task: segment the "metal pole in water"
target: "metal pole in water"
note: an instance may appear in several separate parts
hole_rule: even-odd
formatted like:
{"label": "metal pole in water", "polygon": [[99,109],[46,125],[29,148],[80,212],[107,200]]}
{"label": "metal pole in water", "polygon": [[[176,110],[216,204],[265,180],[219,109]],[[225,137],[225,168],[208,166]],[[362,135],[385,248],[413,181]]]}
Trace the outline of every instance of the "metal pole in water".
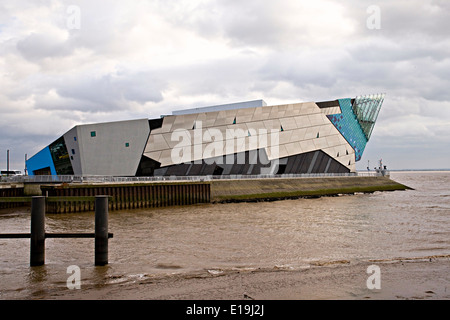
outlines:
{"label": "metal pole in water", "polygon": [[45,197],[41,196],[33,196],[31,206],[31,215],[30,256],[30,266],[39,266],[45,264]]}
{"label": "metal pole in water", "polygon": [[108,196],[96,196],[95,203],[95,266],[102,266],[108,264]]}

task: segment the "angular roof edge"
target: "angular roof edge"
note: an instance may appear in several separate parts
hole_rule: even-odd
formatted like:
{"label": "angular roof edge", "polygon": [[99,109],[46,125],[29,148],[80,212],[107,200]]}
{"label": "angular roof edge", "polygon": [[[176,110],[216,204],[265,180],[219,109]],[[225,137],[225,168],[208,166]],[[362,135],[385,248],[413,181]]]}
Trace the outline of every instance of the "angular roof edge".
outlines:
{"label": "angular roof edge", "polygon": [[226,110],[230,110],[248,108],[260,107],[267,106],[267,104],[264,100],[261,99],[257,100],[253,100],[249,101],[241,102],[226,104],[211,106],[195,108],[172,111],[172,115],[178,115],[193,114],[205,112],[210,112]]}

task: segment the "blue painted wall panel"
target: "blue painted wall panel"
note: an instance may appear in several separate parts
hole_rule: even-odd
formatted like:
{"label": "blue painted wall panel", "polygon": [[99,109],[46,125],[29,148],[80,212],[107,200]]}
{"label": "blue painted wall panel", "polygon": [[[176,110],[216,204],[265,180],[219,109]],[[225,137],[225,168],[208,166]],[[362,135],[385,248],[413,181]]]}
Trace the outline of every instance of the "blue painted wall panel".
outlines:
{"label": "blue painted wall panel", "polygon": [[34,175],[33,171],[41,169],[48,167],[50,167],[51,173],[53,175],[57,175],[56,171],[51,155],[49,147],[47,146],[31,158],[27,160],[27,170],[29,175]]}

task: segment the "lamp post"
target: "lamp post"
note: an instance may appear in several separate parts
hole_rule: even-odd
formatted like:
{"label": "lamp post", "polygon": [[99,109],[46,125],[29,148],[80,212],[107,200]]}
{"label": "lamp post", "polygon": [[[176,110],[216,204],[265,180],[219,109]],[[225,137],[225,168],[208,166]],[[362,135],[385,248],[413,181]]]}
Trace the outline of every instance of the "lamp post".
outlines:
{"label": "lamp post", "polygon": [[10,150],[8,148],[7,153],[7,177],[9,177],[9,154]]}

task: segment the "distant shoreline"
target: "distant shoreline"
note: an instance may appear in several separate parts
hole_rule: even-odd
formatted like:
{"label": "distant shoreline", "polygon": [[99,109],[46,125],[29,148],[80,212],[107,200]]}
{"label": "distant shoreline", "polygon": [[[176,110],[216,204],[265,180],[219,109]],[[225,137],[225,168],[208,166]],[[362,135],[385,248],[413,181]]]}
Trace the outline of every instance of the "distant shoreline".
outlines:
{"label": "distant shoreline", "polygon": [[[389,169],[390,172],[424,172],[422,171],[429,172],[435,172],[446,171],[450,171],[450,169]],[[360,169],[362,170],[357,170],[357,172],[366,172],[369,170]],[[375,170],[371,170],[369,171],[373,171]]]}

